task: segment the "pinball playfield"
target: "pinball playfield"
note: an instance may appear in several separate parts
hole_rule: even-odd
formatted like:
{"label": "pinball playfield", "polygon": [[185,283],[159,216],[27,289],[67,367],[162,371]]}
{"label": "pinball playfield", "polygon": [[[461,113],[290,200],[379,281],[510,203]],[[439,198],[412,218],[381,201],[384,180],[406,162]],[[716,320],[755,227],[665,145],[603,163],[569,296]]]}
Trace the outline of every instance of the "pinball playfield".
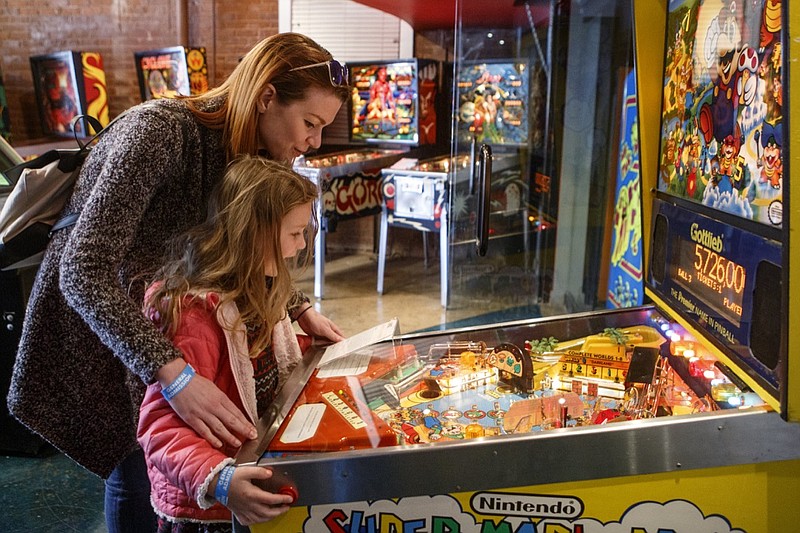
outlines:
{"label": "pinball playfield", "polygon": [[716,410],[764,403],[756,396],[740,389],[722,371],[723,367],[698,342],[654,311],[645,324],[618,328],[605,328],[597,333],[562,341],[551,336],[488,346],[486,341],[465,339],[446,342],[402,343],[378,343],[316,368],[264,452],[266,456],[409,445],[543,431]]}

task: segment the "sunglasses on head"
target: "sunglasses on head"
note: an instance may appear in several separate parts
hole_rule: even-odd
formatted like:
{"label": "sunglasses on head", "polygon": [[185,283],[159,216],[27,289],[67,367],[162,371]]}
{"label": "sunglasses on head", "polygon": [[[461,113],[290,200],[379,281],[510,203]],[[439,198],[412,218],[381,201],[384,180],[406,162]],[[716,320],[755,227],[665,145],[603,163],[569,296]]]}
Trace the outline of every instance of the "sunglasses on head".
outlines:
{"label": "sunglasses on head", "polygon": [[289,72],[324,66],[327,66],[330,79],[331,85],[335,87],[346,86],[349,84],[349,75],[347,67],[345,63],[341,63],[333,59],[328,61],[311,64],[290,69]]}

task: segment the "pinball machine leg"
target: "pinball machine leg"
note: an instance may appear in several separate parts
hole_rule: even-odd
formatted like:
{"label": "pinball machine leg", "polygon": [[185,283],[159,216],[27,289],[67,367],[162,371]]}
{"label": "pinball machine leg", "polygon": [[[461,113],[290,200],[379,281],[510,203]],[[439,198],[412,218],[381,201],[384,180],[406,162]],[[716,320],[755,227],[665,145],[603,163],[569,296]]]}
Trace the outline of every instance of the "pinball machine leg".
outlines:
{"label": "pinball machine leg", "polygon": [[326,230],[323,223],[321,223],[315,239],[315,255],[314,278],[314,296],[318,299],[322,299],[324,296],[324,268],[326,241]]}
{"label": "pinball machine leg", "polygon": [[384,291],[384,280],[386,257],[386,252],[388,233],[388,215],[385,208],[381,211],[380,228],[378,254],[378,264],[377,287],[377,292],[382,295]]}
{"label": "pinball machine leg", "polygon": [[429,266],[428,241],[428,231],[422,231],[423,249],[423,254],[424,266],[426,270]]}

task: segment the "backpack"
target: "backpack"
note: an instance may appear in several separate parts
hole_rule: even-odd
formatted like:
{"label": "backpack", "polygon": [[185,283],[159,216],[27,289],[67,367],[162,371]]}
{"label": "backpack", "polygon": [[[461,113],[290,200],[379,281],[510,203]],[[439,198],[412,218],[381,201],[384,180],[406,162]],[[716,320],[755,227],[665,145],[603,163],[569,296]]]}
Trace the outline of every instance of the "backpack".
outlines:
{"label": "backpack", "polygon": [[[51,150],[29,161],[24,162],[4,171],[3,175],[14,186],[0,212],[0,270],[10,270],[19,267],[18,263],[37,264],[41,259],[53,232],[76,224],[79,213],[61,216],[62,210],[71,196],[83,163],[94,144],[109,127],[126,113],[122,112],[104,128],[96,118],[81,114],[72,120],[72,127],[78,147],[69,149],[57,149]],[[94,128],[95,134],[87,139],[80,139],[75,127],[78,121],[86,121]]]}

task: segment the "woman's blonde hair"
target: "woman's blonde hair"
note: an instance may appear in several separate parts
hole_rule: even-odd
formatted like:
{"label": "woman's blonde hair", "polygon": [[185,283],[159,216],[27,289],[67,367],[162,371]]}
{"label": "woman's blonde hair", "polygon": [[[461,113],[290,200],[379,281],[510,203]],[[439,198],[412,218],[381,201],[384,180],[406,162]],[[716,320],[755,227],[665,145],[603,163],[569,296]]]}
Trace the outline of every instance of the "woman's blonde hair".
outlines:
{"label": "woman's blonde hair", "polygon": [[[149,292],[144,306],[148,313],[156,312],[157,322],[165,333],[172,336],[180,320],[181,309],[194,298],[210,291],[220,293],[220,304],[230,300],[237,304],[243,324],[256,333],[250,347],[250,356],[254,357],[270,343],[273,326],[286,316],[288,302],[293,290],[293,282],[290,267],[307,267],[311,257],[309,246],[316,234],[317,222],[313,209],[306,232],[306,250],[291,259],[283,260],[280,238],[282,221],[292,208],[315,202],[318,195],[317,188],[311,181],[279,163],[255,156],[241,156],[230,163],[223,178],[216,186],[210,200],[206,221],[184,233],[172,242],[167,260],[156,276],[154,288]],[[269,288],[264,271],[266,257],[275,259],[276,273]]]}
{"label": "woman's blonde hair", "polygon": [[[294,70],[294,68],[333,60],[332,54],[305,35],[294,33],[281,33],[266,38],[253,47],[241,60],[235,69],[221,85],[203,94],[187,98],[190,107],[202,124],[214,129],[223,129],[223,139],[229,161],[241,154],[255,155],[258,149],[257,126],[259,115],[257,105],[268,84],[272,84],[275,88],[277,101],[283,105],[306,98],[307,88],[314,87],[332,91],[344,103],[351,92],[347,86],[333,86],[327,69],[323,67]],[[214,111],[204,111],[203,103],[222,97],[223,105]]]}

